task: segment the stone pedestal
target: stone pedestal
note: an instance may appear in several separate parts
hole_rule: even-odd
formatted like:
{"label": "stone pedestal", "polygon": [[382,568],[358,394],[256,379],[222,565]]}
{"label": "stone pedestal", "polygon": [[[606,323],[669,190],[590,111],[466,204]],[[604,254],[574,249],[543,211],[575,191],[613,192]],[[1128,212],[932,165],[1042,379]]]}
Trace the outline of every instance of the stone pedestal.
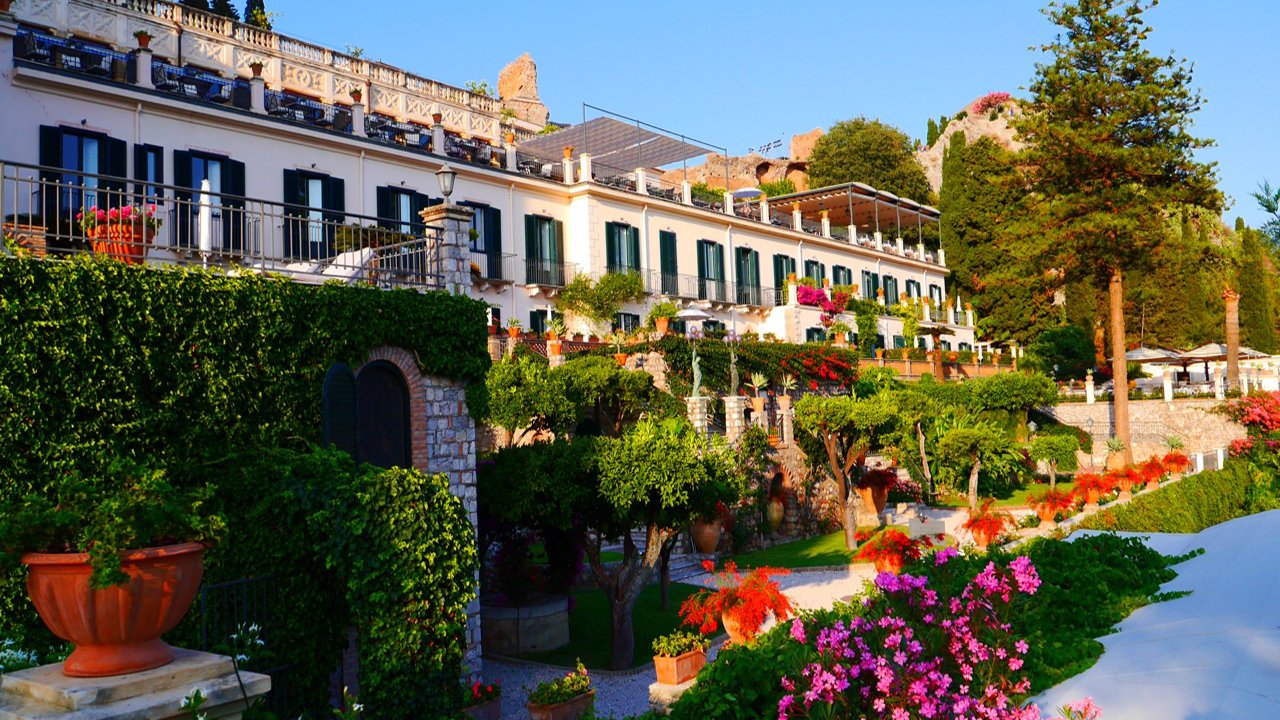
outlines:
{"label": "stone pedestal", "polygon": [[154,88],[152,73],[153,67],[153,51],[149,48],[143,48],[139,47],[136,53],[135,62],[135,81],[138,86],[143,88],[150,89]]}
{"label": "stone pedestal", "polygon": [[1173,397],[1172,368],[1166,367],[1163,371],[1162,375],[1163,383],[1163,395],[1165,402],[1173,402]]}
{"label": "stone pedestal", "polygon": [[62,664],[53,664],[0,676],[0,720],[41,720],[59,718],[78,718],[82,720],[165,720],[186,717],[180,710],[183,700],[197,687],[207,699],[200,709],[209,718],[239,719],[246,708],[245,695],[251,703],[271,689],[271,677],[241,670],[238,681],[231,658],[177,648],[174,662],[161,668],[109,678],[68,678],[62,672]]}
{"label": "stone pedestal", "polygon": [[1085,384],[1086,396],[1086,402],[1093,405],[1096,401],[1095,392],[1095,386],[1092,372],[1091,370],[1087,372]]}
{"label": "stone pedestal", "polygon": [[710,397],[686,397],[687,413],[688,417],[695,430],[702,435],[706,435],[709,430],[709,423]]}
{"label": "stone pedestal", "polygon": [[265,91],[266,93],[265,80],[261,77],[255,77],[250,79],[250,111],[256,114],[266,114]]}
{"label": "stone pedestal", "polygon": [[440,241],[438,249],[441,280],[444,289],[455,294],[470,296],[471,286],[470,263],[470,244],[469,233],[473,211],[465,207],[446,203],[435,205],[421,211],[419,215],[426,226],[440,229]]}
{"label": "stone pedestal", "polygon": [[777,395],[778,410],[778,414],[780,429],[780,442],[784,444],[790,444],[794,442],[794,421],[791,396],[787,395]]}
{"label": "stone pedestal", "polygon": [[733,442],[739,438],[745,430],[746,424],[745,416],[748,398],[741,396],[726,396],[724,400],[725,408],[725,430],[726,440]]}
{"label": "stone pedestal", "polygon": [[669,713],[670,706],[676,702],[685,692],[696,684],[696,679],[692,679],[684,683],[677,685],[671,685],[655,682],[649,686],[650,707],[653,711],[665,715]]}

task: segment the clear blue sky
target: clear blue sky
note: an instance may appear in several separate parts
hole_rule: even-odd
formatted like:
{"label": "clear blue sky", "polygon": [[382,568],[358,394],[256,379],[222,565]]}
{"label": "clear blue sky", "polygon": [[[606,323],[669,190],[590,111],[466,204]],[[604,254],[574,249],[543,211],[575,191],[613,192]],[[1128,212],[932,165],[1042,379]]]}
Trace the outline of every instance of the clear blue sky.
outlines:
{"label": "clear blue sky", "polygon": [[[426,3],[407,0],[379,0],[356,4],[327,0],[266,0],[280,32],[341,49],[346,44],[365,48],[365,55],[456,86],[482,78],[495,86],[499,69],[525,51],[538,63],[540,94],[556,120],[581,121],[583,101],[644,120],[729,149],[735,155],[775,138],[787,143],[792,135],[858,115],[878,118],[922,138],[928,118],[957,112],[973,99],[995,89],[1020,94],[1031,80],[1039,54],[1028,47],[1051,39],[1053,31],[1036,0],[893,0],[889,2],[754,2],[587,1]],[[1196,63],[1195,82],[1208,102],[1196,119],[1196,132],[1218,141],[1203,157],[1218,162],[1221,185],[1234,203],[1224,214],[1230,223],[1238,214],[1256,227],[1263,218],[1249,194],[1264,177],[1280,183],[1280,95],[1276,85],[1280,62],[1280,0],[1166,0],[1147,15],[1154,30],[1147,45],[1159,54],[1171,51]]]}

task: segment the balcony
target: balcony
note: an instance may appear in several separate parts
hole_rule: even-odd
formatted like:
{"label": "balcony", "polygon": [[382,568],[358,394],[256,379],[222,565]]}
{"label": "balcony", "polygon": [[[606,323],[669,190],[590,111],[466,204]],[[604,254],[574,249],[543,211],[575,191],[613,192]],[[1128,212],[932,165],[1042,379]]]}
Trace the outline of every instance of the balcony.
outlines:
{"label": "balcony", "polygon": [[577,264],[560,261],[535,258],[526,258],[522,263],[524,271],[522,282],[531,297],[541,294],[552,297],[578,274]]}
{"label": "balcony", "polygon": [[[302,283],[343,282],[389,288],[439,289],[443,287],[439,229],[403,219],[382,218],[276,202],[161,184],[140,184],[133,180],[0,161],[0,209],[6,234],[14,234],[18,245],[40,258],[62,258],[90,252],[109,255],[133,264],[180,265],[219,269],[231,274],[277,274]],[[105,216],[95,229],[80,220],[92,208],[108,211],[150,212],[154,221]]]}
{"label": "balcony", "polygon": [[501,288],[512,284],[515,279],[515,269],[516,255],[511,253],[490,253],[483,251],[471,250],[471,265],[472,285],[481,291],[493,288]]}

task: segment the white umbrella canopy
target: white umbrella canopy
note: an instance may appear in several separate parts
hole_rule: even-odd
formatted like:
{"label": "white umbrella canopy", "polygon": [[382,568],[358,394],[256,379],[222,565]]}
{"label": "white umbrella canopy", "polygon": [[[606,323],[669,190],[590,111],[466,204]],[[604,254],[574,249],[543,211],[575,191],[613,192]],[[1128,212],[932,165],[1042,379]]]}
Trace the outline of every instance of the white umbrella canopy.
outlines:
{"label": "white umbrella canopy", "polygon": [[1221,343],[1207,343],[1189,351],[1180,354],[1180,358],[1186,360],[1204,361],[1223,360],[1227,358],[1227,348],[1225,344]]}
{"label": "white umbrella canopy", "polygon": [[1176,362],[1180,361],[1181,357],[1176,353],[1158,348],[1139,347],[1125,353],[1125,360],[1129,362],[1149,363],[1154,364]]}
{"label": "white umbrella canopy", "polygon": [[207,255],[212,251],[212,237],[213,233],[212,226],[212,204],[210,196],[210,181],[205,178],[201,183],[197,224],[198,248],[207,264]]}
{"label": "white umbrella canopy", "polygon": [[741,188],[732,192],[732,196],[736,199],[755,199],[764,195],[764,192],[760,189],[756,187],[751,187],[747,188]]}
{"label": "white umbrella canopy", "polygon": [[700,309],[691,307],[678,311],[675,315],[676,319],[684,321],[701,321],[713,318],[710,314]]}

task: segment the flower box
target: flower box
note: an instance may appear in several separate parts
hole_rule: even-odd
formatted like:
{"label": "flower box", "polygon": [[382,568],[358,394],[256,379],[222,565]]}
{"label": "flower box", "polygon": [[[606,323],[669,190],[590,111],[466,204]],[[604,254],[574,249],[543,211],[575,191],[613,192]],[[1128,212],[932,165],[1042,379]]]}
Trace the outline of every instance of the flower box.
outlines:
{"label": "flower box", "polygon": [[564,702],[552,705],[536,705],[530,702],[526,705],[530,720],[576,720],[593,706],[596,691],[592,689],[585,693],[574,697]]}
{"label": "flower box", "polygon": [[694,679],[706,663],[706,654],[704,650],[693,650],[674,657],[655,655],[654,660],[657,682],[662,684],[673,685],[679,685]]}

